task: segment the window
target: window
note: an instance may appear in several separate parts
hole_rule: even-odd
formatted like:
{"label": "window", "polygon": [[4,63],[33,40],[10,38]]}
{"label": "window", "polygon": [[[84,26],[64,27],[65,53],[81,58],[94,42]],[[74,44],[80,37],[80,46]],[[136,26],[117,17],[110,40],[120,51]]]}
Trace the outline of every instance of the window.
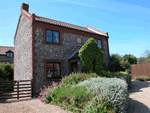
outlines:
{"label": "window", "polygon": [[46,42],[57,43],[59,43],[59,32],[50,30],[46,30]]}
{"label": "window", "polygon": [[99,48],[102,49],[102,44],[100,39],[95,39],[95,41],[98,45]]}
{"label": "window", "polygon": [[7,57],[13,57],[13,53],[9,52],[7,53]]}
{"label": "window", "polygon": [[61,78],[60,70],[61,66],[60,68],[60,63],[52,62],[50,62],[46,64],[47,76],[47,78]]}
{"label": "window", "polygon": [[77,43],[80,44],[82,43],[81,38],[77,38]]}

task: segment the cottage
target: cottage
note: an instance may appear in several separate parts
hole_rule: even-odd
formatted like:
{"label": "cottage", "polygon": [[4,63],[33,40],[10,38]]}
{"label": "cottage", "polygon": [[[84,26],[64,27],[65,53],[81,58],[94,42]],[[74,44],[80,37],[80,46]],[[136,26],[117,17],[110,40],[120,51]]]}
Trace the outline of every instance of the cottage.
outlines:
{"label": "cottage", "polygon": [[2,46],[0,46],[0,62],[5,63],[10,62],[8,63],[13,63],[13,61],[14,57],[13,59],[14,53],[14,47]]}
{"label": "cottage", "polygon": [[94,38],[98,45],[104,53],[104,64],[106,68],[108,63],[109,57],[109,52],[108,39],[109,37],[107,32],[105,33],[95,29],[89,26],[83,27],[63,22],[59,21],[38,16],[34,14],[30,14],[28,11],[30,5],[23,3],[21,7],[21,12],[18,23],[14,40],[15,53],[14,56],[14,80],[36,79],[35,80],[36,92],[38,92],[40,87],[47,83],[51,83],[53,81],[59,81],[62,76],[67,75],[71,72],[74,71],[81,71],[80,63],[78,55],[78,51],[81,46],[90,38]]}

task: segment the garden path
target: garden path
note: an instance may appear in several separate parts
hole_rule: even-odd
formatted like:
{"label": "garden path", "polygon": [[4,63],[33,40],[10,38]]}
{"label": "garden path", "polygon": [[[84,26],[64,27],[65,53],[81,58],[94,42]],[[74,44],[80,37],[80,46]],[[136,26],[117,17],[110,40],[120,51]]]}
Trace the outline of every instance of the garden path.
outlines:
{"label": "garden path", "polygon": [[132,81],[132,87],[129,91],[130,95],[130,107],[128,113],[150,113],[150,81],[145,81],[147,82],[141,81]]}

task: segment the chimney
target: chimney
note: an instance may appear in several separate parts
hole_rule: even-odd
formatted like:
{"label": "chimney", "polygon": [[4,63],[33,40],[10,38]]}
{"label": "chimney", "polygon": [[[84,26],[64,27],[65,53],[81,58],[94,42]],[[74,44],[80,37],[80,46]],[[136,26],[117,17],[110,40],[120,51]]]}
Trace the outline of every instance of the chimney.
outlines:
{"label": "chimney", "polygon": [[28,4],[22,3],[21,10],[23,9],[27,11],[28,13],[29,5]]}

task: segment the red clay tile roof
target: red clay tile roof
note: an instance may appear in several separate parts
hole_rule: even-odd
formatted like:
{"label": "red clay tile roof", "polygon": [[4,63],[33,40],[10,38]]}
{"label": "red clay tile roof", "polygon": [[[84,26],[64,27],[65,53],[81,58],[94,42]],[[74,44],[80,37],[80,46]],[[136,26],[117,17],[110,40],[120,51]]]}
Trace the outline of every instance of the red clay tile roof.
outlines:
{"label": "red clay tile roof", "polygon": [[35,16],[35,21],[37,21],[51,24],[60,26],[74,29],[87,32],[91,33],[98,34],[102,35],[107,36],[106,33],[100,31],[100,32],[101,33],[96,33],[99,32],[97,29],[97,32],[93,32],[96,30],[92,31],[94,30],[90,30],[86,27],[83,27],[71,24],[59,21],[55,20],[42,17],[38,16]]}
{"label": "red clay tile roof", "polygon": [[0,47],[0,54],[2,55],[6,55],[6,52],[10,50],[13,52],[14,52],[14,47],[1,46]]}

